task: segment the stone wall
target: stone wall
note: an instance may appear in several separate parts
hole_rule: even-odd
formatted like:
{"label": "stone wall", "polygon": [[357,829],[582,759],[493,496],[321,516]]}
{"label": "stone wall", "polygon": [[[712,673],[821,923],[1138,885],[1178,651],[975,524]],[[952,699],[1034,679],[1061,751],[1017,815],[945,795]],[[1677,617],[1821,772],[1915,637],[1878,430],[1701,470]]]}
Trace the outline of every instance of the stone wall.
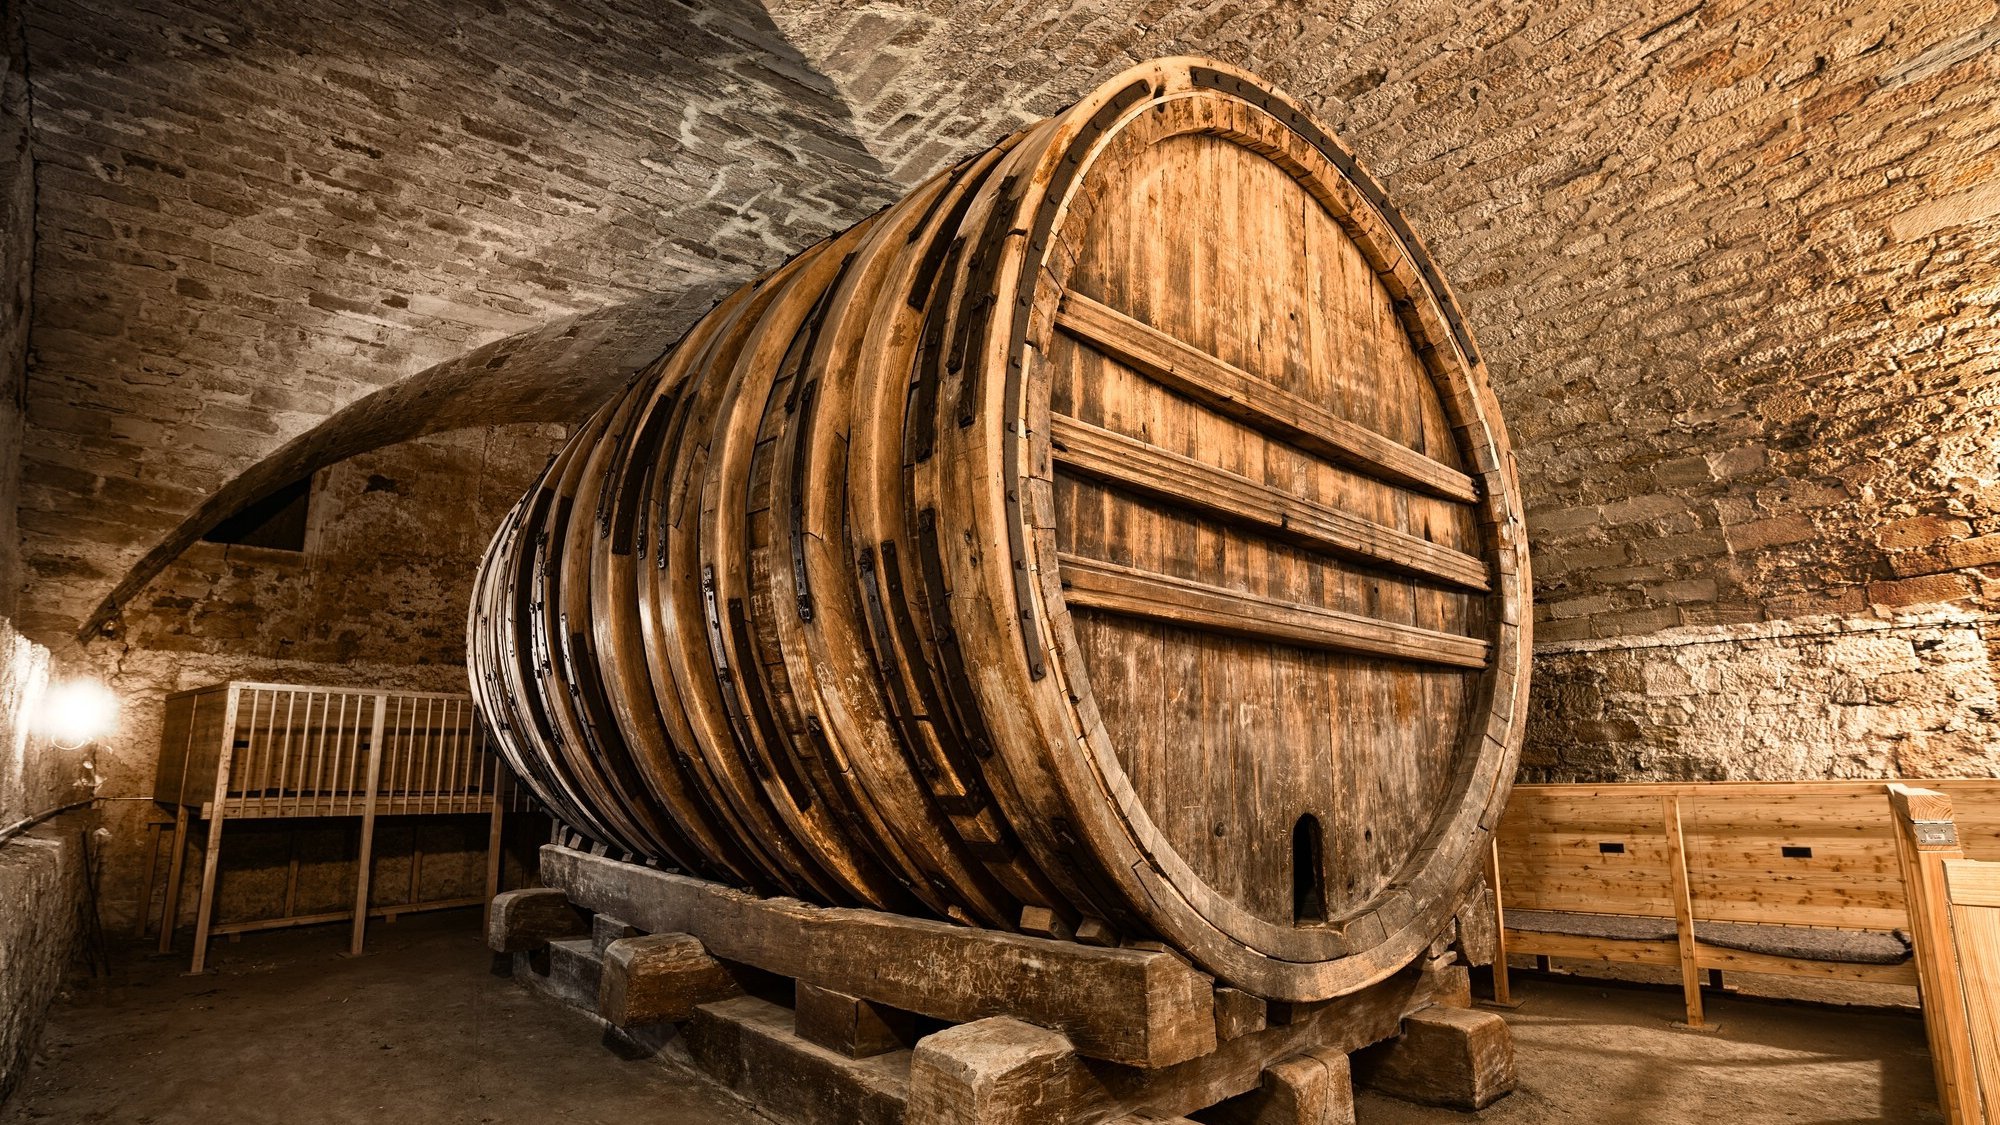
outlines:
{"label": "stone wall", "polygon": [[[22,411],[31,288],[35,184],[28,146],[30,106],[19,5],[0,5],[0,831],[89,795],[81,753],[58,750],[31,732],[29,720],[49,681],[49,652],[21,637],[13,626],[20,572],[15,514],[19,488]],[[0,1102],[5,1100],[19,1082],[39,1036],[41,1024],[78,944],[84,899],[83,836],[95,822],[88,810],[79,810],[0,841]]]}
{"label": "stone wall", "polygon": [[2000,776],[2000,740],[1993,735],[2000,708],[1993,675],[1994,627],[1992,617],[1961,609],[1858,620],[1839,616],[1803,617],[1755,624],[1673,628],[1638,639],[1559,642],[1540,646],[1522,779],[1532,781],[1591,781]]}
{"label": "stone wall", "polygon": [[[314,483],[305,553],[201,542],[181,557],[128,608],[122,637],[90,647],[94,665],[125,704],[118,730],[101,748],[97,759],[105,795],[131,797],[152,794],[167,694],[232,679],[464,692],[464,617],[473,574],[494,529],[546,463],[563,436],[558,427],[518,426],[460,431],[386,448],[324,470]],[[354,823],[310,825],[300,833],[239,822],[227,828],[218,916],[242,919],[279,914],[294,845],[301,860],[299,913],[351,905]],[[122,801],[105,807],[100,910],[108,926],[123,932],[138,918],[149,802]],[[484,877],[485,824],[457,818],[423,829],[423,897],[440,898],[479,893]],[[404,890],[414,842],[405,823],[381,831],[376,871],[379,901],[398,899]],[[189,871],[180,920],[192,924],[196,871]],[[165,891],[163,878],[145,907],[156,918]]]}
{"label": "stone wall", "polygon": [[29,87],[21,6],[11,3],[0,15],[0,39],[4,39],[4,50],[0,50],[0,496],[6,499],[0,506],[0,614],[10,619],[16,614],[21,582],[20,536],[17,520],[33,273],[35,182],[31,145]]}

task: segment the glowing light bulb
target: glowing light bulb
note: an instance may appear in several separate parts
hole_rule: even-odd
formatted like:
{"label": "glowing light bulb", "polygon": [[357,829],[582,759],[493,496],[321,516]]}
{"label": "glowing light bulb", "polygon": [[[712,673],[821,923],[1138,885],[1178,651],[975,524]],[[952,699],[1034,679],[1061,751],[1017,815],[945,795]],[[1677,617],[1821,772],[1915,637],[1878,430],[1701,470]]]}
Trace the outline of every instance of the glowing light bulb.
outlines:
{"label": "glowing light bulb", "polygon": [[77,749],[103,736],[113,728],[118,706],[117,699],[109,689],[95,680],[77,679],[52,686],[44,696],[40,710],[40,730],[62,749]]}

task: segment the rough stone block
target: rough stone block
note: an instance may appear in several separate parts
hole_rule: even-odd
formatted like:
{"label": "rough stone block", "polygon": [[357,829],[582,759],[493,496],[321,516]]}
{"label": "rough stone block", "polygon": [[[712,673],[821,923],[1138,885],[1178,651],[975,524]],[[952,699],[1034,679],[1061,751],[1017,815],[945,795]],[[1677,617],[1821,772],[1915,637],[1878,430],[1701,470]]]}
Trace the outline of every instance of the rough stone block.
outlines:
{"label": "rough stone block", "polygon": [[738,995],[742,990],[726,966],[708,954],[697,938],[684,934],[658,934],[618,938],[604,947],[594,1009],[612,1025],[623,1028],[690,1019],[696,1006]]}
{"label": "rough stone block", "polygon": [[488,920],[487,942],[492,951],[503,953],[527,952],[556,940],[587,934],[591,931],[587,915],[570,904],[561,891],[547,888],[533,888],[502,892],[494,898]]}
{"label": "rough stone block", "polygon": [[1406,1101],[1466,1110],[1482,1109],[1516,1088],[1517,1076],[1512,1036],[1503,1018],[1491,1012],[1452,1007],[1431,1007],[1407,1016],[1399,1038],[1365,1049],[1353,1058],[1357,1082]]}
{"label": "rough stone block", "polygon": [[1071,1120],[1088,1101],[1089,1081],[1068,1039],[1059,1033],[1004,1017],[993,1017],[944,1029],[921,1040],[912,1056],[907,1117],[908,1125],[1026,1125]]}

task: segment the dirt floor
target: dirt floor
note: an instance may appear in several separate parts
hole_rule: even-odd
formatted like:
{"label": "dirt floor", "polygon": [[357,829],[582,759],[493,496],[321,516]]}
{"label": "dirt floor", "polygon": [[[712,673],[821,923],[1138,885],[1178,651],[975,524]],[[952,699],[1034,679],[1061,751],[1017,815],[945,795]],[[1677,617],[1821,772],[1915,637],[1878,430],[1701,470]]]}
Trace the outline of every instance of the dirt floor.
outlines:
{"label": "dirt floor", "polygon": [[[0,1119],[0,1125],[49,1122],[163,1125],[329,1125],[362,1122],[501,1125],[560,1122],[731,1125],[765,1120],[699,1077],[657,1059],[626,1059],[606,1045],[597,1027],[493,974],[478,935],[478,911],[459,911],[374,926],[367,958],[341,958],[344,934],[333,927],[247,936],[239,943],[217,942],[211,975],[184,977],[185,956],[163,961],[134,946],[120,950],[111,980],[80,985],[57,1004],[36,1067]],[[1516,979],[1523,1006],[1506,1015],[1517,1036],[1521,1090],[1479,1115],[1422,1109],[1363,1092],[1358,1117],[1366,1125],[1490,1122],[1523,1125],[1726,1122],[1732,1125],[1939,1121],[1921,1021],[1913,1014],[1721,995],[1710,1004],[1718,1035],[1672,1031],[1678,992],[1650,985],[1530,976]]]}

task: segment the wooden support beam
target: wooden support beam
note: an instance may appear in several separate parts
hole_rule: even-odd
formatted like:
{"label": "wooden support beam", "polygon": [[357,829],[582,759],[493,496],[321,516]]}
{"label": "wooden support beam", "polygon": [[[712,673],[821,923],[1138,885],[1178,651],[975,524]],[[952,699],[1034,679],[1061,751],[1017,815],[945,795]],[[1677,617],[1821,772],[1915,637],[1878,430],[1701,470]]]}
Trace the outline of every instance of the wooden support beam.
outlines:
{"label": "wooden support beam", "polygon": [[1052,421],[1054,458],[1058,463],[1113,486],[1198,510],[1210,517],[1264,531],[1305,547],[1478,591],[1491,589],[1487,565],[1477,557],[1269,486],[1245,477],[1073,418],[1057,415]]}
{"label": "wooden support beam", "polygon": [[1354,1058],[1356,1079],[1364,1085],[1403,1100],[1470,1111],[1482,1109],[1515,1089],[1518,1081],[1512,1040],[1504,1020],[1495,1013],[1455,1007],[1430,1007],[1405,1018],[1401,1036],[1359,1052]]}
{"label": "wooden support beam", "polygon": [[712,955],[919,1014],[957,1022],[973,1021],[1003,1010],[1062,1032],[1087,1056],[1143,1067],[1167,1066],[1208,1053],[1215,1047],[1212,982],[1172,954],[1123,948],[1107,949],[855,909],[813,907],[789,899],[768,899],[692,878],[550,845],[542,848],[541,877],[580,907],[614,914],[651,933],[682,932],[696,936]]}
{"label": "wooden support beam", "polygon": [[1322,1049],[1304,1052],[1266,1067],[1258,1090],[1215,1108],[1208,1116],[1217,1125],[1355,1125],[1355,1107],[1349,1057],[1344,1051]]}
{"label": "wooden support beam", "polygon": [[158,953],[171,953],[173,938],[178,924],[190,812],[188,805],[176,805],[171,840],[167,880],[164,895]]}
{"label": "wooden support beam", "polygon": [[1678,958],[1683,987],[1686,1017],[1682,1028],[1707,1031],[1701,989],[1701,970],[1697,958],[1692,903],[1681,817],[1680,796],[1662,797],[1662,810],[1672,901],[1675,914]]}
{"label": "wooden support beam", "polygon": [[1427,1009],[1454,986],[1449,979],[1412,968],[1358,992],[1313,1005],[1290,1005],[1290,1021],[1223,1042],[1213,1052],[1173,1067],[1155,1070],[1096,1066],[1092,1068],[1109,1097],[1120,1103],[1168,1116],[1198,1112],[1259,1087],[1264,1071],[1272,1062],[1301,1052],[1327,1050],[1350,1052],[1396,1035],[1404,1015]]}
{"label": "wooden support beam", "polygon": [[697,1006],[742,994],[742,990],[726,966],[708,954],[699,940],[681,932],[615,938],[603,947],[597,998],[597,1013],[613,1026],[625,1028],[689,1020]]}
{"label": "wooden support beam", "polygon": [[849,1058],[865,1058],[913,1046],[916,1040],[915,1017],[910,1013],[816,986],[801,979],[795,985],[795,1009],[796,1033],[803,1039]]}
{"label": "wooden support beam", "polygon": [[1988,1125],[2000,1118],[2000,863],[1960,859],[1943,862],[1945,887],[1950,907],[1954,951],[1959,962],[1971,1046],[1971,1067],[1977,1078],[1980,1104]]}
{"label": "wooden support beam", "polygon": [[382,764],[385,751],[384,737],[388,700],[387,694],[376,694],[365,780],[366,786],[358,852],[355,907],[352,920],[348,955],[358,957],[363,953],[369,908],[374,842]]}
{"label": "wooden support beam", "polygon": [[1499,841],[1496,834],[1490,841],[1484,856],[1486,881],[1491,898],[1491,924],[1493,928],[1493,960],[1492,964],[1493,994],[1492,1004],[1509,1009],[1520,1007],[1512,996],[1508,962],[1509,948],[1500,874]]}
{"label": "wooden support beam", "polygon": [[611,944],[621,939],[640,936],[637,928],[609,914],[597,913],[590,920],[593,947],[599,955],[603,956]]}
{"label": "wooden support beam", "polygon": [[1948,794],[1891,783],[1887,793],[1908,906],[1909,922],[1920,981],[1920,994],[1941,1108],[1949,1125],[1980,1125],[1984,1121],[1958,962],[1954,952],[1945,864],[1963,858]]}
{"label": "wooden support beam", "polygon": [[692,1058],[702,1070],[773,1118],[802,1125],[904,1125],[909,1053],[903,1052],[853,1060],[810,1044],[794,1033],[792,1012],[772,1002],[749,995],[702,1005],[680,1032]]}
{"label": "wooden support beam", "polygon": [[1063,330],[1158,383],[1271,436],[1379,478],[1468,504],[1478,499],[1478,487],[1471,476],[1336,415],[1316,403],[1278,387],[1110,307],[1072,291],[1065,294],[1056,322]]}
{"label": "wooden support beam", "polygon": [[1492,645],[1482,639],[1267,598],[1065,553],[1060,558],[1064,598],[1072,604],[1219,633],[1327,650],[1380,656],[1420,663],[1475,669],[1486,667]]}
{"label": "wooden support beam", "polygon": [[485,896],[488,904],[486,917],[482,925],[490,921],[490,902],[499,893],[504,861],[504,842],[505,800],[496,793],[491,799],[492,805],[489,816],[485,887]]}
{"label": "wooden support beam", "polygon": [[1023,907],[1018,922],[1018,928],[1021,932],[1037,936],[1066,941],[1070,940],[1075,936],[1069,925],[1060,915],[1045,907],[1030,905]]}
{"label": "wooden support beam", "polygon": [[[155,818],[146,822],[147,840],[145,847],[143,872],[140,884],[142,888],[134,935],[136,939],[143,940],[148,933],[158,854],[162,832],[167,823]],[[294,856],[294,871],[296,861]]]}
{"label": "wooden support beam", "polygon": [[591,926],[584,914],[572,905],[562,891],[550,888],[529,888],[503,892],[493,898],[488,917],[487,939],[489,948],[498,953],[530,952],[554,941],[588,934]]}

